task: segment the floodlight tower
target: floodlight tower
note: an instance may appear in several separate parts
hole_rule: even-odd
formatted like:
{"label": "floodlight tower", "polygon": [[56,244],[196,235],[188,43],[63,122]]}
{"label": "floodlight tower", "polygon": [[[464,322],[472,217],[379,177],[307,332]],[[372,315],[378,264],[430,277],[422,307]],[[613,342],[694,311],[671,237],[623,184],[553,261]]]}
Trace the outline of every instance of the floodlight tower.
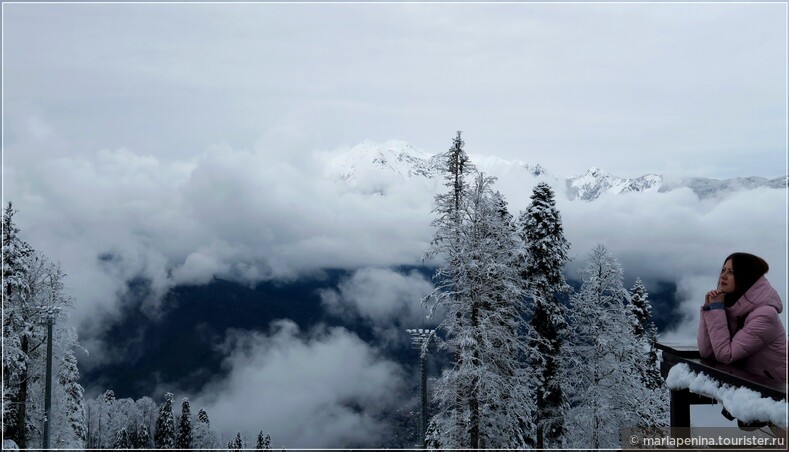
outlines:
{"label": "floodlight tower", "polygon": [[47,344],[46,367],[45,396],[45,410],[43,430],[43,449],[50,449],[50,425],[51,415],[52,393],[52,383],[53,337],[53,326],[55,319],[59,314],[60,308],[53,306],[42,306],[41,309],[43,320],[47,327]]}
{"label": "floodlight tower", "polygon": [[420,429],[423,444],[426,448],[426,435],[428,423],[427,377],[427,354],[431,338],[435,335],[435,330],[431,329],[408,329],[407,331],[411,336],[412,347],[420,352],[421,393],[421,406]]}

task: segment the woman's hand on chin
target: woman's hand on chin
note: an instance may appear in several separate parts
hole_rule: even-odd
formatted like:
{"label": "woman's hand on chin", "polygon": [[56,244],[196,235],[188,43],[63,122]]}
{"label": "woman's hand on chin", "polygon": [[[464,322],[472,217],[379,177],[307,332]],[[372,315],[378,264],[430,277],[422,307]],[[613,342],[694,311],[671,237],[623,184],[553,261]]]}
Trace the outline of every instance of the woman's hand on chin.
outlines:
{"label": "woman's hand on chin", "polygon": [[716,302],[723,302],[724,300],[724,296],[725,296],[723,292],[717,289],[710,291],[706,294],[705,299],[705,304],[708,304]]}

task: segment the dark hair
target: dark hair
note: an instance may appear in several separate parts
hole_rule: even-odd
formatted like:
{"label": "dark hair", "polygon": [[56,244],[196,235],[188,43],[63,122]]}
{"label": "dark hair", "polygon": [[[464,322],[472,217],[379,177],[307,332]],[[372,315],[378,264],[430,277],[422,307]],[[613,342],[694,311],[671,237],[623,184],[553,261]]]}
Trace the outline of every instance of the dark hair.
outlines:
{"label": "dark hair", "polygon": [[732,269],[734,274],[735,288],[734,292],[725,294],[724,304],[728,307],[734,305],[753,285],[753,284],[769,271],[769,267],[766,261],[759,257],[748,253],[737,252],[730,255],[724,260],[724,266],[726,261],[731,259],[732,263]]}

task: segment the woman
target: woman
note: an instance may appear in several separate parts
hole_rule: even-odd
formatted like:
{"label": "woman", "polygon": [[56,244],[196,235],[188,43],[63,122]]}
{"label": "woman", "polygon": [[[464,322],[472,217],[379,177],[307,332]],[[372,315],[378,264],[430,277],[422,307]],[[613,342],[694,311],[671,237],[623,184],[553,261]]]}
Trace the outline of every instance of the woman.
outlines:
{"label": "woman", "polygon": [[705,358],[713,357],[719,362],[729,364],[733,363],[747,371],[782,383],[786,383],[786,333],[779,317],[783,307],[779,295],[764,276],[770,267],[762,258],[746,253],[734,253],[726,258],[719,279],[718,288],[707,293],[701,315],[697,339],[701,356]]}

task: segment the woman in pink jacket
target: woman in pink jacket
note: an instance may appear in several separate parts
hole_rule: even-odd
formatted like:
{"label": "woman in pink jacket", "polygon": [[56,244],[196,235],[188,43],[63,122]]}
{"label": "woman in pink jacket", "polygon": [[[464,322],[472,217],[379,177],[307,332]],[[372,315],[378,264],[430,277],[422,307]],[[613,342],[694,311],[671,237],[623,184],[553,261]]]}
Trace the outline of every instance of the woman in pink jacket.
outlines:
{"label": "woman in pink jacket", "polygon": [[734,253],[726,258],[719,279],[718,288],[707,293],[701,315],[697,339],[701,356],[705,358],[714,357],[718,362],[737,365],[747,371],[782,383],[786,383],[786,333],[779,317],[783,307],[779,295],[764,276],[770,267],[762,258],[746,253]]}

